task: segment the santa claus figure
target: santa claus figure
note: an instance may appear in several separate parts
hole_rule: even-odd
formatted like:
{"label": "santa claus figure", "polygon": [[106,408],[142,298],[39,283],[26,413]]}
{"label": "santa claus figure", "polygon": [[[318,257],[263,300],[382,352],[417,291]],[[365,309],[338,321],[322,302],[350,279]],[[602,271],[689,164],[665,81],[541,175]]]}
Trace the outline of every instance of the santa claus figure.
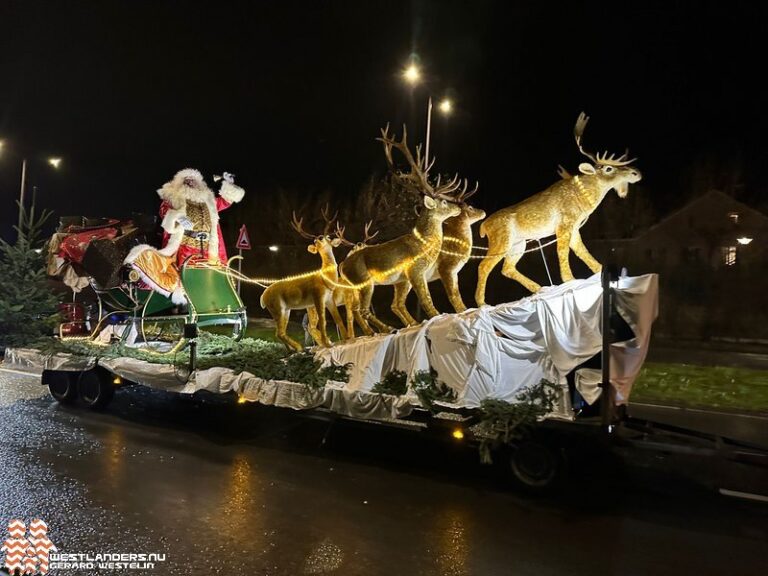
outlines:
{"label": "santa claus figure", "polygon": [[185,169],[178,172],[171,181],[157,191],[162,201],[160,208],[163,232],[163,252],[167,254],[175,251],[176,261],[179,266],[190,257],[205,259],[212,263],[227,262],[226,250],[219,223],[218,212],[243,199],[244,193],[243,189],[235,185],[233,175],[224,172],[219,193],[216,197],[205,182],[201,173],[194,169]]}
{"label": "santa claus figure", "polygon": [[143,283],[161,294],[169,297],[177,304],[185,303],[185,296],[180,281],[178,269],[186,260],[203,260],[214,264],[227,262],[227,255],[219,223],[218,212],[241,200],[244,195],[243,189],[235,185],[233,176],[226,172],[222,177],[219,195],[215,197],[198,170],[185,169],[178,172],[171,181],[163,185],[158,191],[161,201],[160,214],[162,218],[163,244],[161,250],[147,245],[135,246],[123,262],[138,272]]}

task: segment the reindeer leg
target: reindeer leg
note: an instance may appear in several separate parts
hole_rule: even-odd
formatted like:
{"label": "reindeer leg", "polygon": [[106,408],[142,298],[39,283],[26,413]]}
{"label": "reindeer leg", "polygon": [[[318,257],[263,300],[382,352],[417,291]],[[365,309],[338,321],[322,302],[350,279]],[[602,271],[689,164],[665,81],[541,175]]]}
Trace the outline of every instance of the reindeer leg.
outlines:
{"label": "reindeer leg", "polygon": [[488,255],[482,259],[478,267],[478,280],[475,292],[475,299],[478,306],[485,305],[485,295],[487,280],[491,272],[504,257],[507,251],[507,241],[494,241],[494,236],[489,236],[489,240]]}
{"label": "reindeer leg", "polygon": [[328,308],[339,330],[340,334],[342,340],[347,340],[347,329],[341,316],[336,305],[335,301],[331,300],[328,304]]}
{"label": "reindeer leg", "polygon": [[314,304],[317,311],[318,319],[318,327],[319,335],[321,340],[319,344],[326,347],[331,347],[332,345],[327,335],[326,314],[325,294],[322,293],[313,295]]}
{"label": "reindeer leg", "polygon": [[410,271],[408,278],[414,289],[418,297],[419,302],[422,308],[427,314],[431,318],[440,314],[435,307],[431,297],[427,282],[424,276],[424,270],[419,271]]}
{"label": "reindeer leg", "polygon": [[579,258],[588,266],[593,273],[599,273],[602,269],[602,265],[593,257],[584,244],[578,229],[576,229],[573,233],[571,238],[570,247],[576,255]]}
{"label": "reindeer leg", "polygon": [[287,346],[289,350],[302,351],[303,349],[302,345],[287,334],[287,330],[290,314],[290,310],[289,310],[282,307],[274,309],[270,308],[270,312],[276,321],[276,337]]}
{"label": "reindeer leg", "polygon": [[570,247],[572,234],[572,227],[570,226],[566,227],[562,226],[557,228],[557,250],[562,281],[565,282],[575,279],[574,278],[569,262]]}
{"label": "reindeer leg", "polygon": [[313,339],[317,345],[322,345],[322,339],[321,334],[318,330],[317,325],[318,327],[319,317],[317,311],[313,305],[306,310],[308,315],[308,324],[307,329]]}
{"label": "reindeer leg", "polygon": [[379,332],[388,333],[394,331],[395,329],[383,322],[374,315],[371,310],[371,303],[374,287],[373,285],[367,285],[360,289],[360,298],[361,302],[360,307],[362,317],[366,322],[370,321],[376,328]]}
{"label": "reindeer leg", "polygon": [[518,282],[531,292],[534,293],[540,290],[541,286],[537,283],[517,270],[516,266],[517,262],[521,259],[524,254],[526,245],[524,240],[519,240],[514,243],[507,254],[502,269],[502,274],[505,276]]}
{"label": "reindeer leg", "polygon": [[394,285],[394,295],[391,309],[398,317],[405,326],[410,326],[418,324],[418,323],[410,314],[407,309],[406,302],[407,297],[411,289],[411,285],[408,280],[404,280]]}
{"label": "reindeer leg", "polygon": [[446,270],[440,270],[439,274],[449,300],[455,311],[458,313],[464,312],[467,308],[463,301],[459,288],[458,279],[458,270],[454,269],[448,269]]}

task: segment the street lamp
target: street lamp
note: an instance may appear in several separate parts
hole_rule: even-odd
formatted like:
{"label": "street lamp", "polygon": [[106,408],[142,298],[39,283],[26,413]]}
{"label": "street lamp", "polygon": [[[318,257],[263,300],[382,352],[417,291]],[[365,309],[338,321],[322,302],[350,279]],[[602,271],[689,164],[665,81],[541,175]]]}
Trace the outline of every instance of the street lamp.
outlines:
{"label": "street lamp", "polygon": [[[433,105],[431,94],[428,99],[427,110],[427,118],[425,148],[425,166],[429,166],[430,157],[431,121]],[[411,62],[404,70],[402,75],[405,81],[413,87],[420,82],[422,77],[421,71],[415,63]],[[449,115],[453,109],[453,104],[451,99],[445,98],[438,103],[438,108],[443,115]]]}
{"label": "street lamp", "polygon": [[753,239],[749,237],[739,237],[741,238],[737,238],[737,242],[742,245],[747,245],[751,243]]}
{"label": "street lamp", "polygon": [[[19,228],[21,228],[23,215],[25,190],[27,166],[27,158],[22,158],[22,164],[19,199],[19,218],[18,222]],[[62,161],[61,157],[49,157],[46,162],[55,169],[58,169]],[[5,141],[0,139],[0,154],[3,150]]]}

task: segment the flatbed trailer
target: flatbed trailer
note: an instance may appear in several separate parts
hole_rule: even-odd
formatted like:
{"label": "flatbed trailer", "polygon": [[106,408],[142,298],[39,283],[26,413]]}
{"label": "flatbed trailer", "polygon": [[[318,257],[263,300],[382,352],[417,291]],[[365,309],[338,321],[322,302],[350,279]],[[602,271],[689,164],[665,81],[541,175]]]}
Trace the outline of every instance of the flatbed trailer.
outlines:
{"label": "flatbed trailer", "polygon": [[[348,420],[386,428],[397,428],[457,441],[480,444],[490,442],[479,427],[483,411],[477,406],[459,406],[446,402],[438,402],[428,411],[411,397],[375,393],[369,390],[348,390],[338,382],[317,390],[296,382],[263,380],[247,374],[236,374],[223,368],[194,371],[194,358],[186,369],[168,365],[158,366],[132,358],[104,359],[99,360],[63,355],[46,356],[36,350],[8,349],[3,368],[38,375],[56,400],[64,404],[80,404],[93,409],[105,409],[118,386],[142,385],[182,394],[211,393],[230,398],[233,403],[250,401],[297,410],[305,416],[329,421]],[[565,470],[569,452],[576,446],[585,442],[599,447],[628,446],[636,449],[683,453],[728,459],[768,468],[768,453],[762,448],[741,443],[713,434],[707,434],[627,416],[624,406],[617,409],[613,402],[614,394],[602,394],[600,400],[579,414],[574,409],[570,419],[556,414],[543,420],[529,434],[514,438],[504,445],[492,442],[494,460],[505,462],[519,485],[534,491],[549,489],[559,481]],[[614,295],[616,279],[606,272],[601,279],[602,300],[601,305],[600,388],[605,390],[603,382],[611,382],[611,363],[601,359],[610,357],[611,347],[626,327],[622,326],[616,310]]]}

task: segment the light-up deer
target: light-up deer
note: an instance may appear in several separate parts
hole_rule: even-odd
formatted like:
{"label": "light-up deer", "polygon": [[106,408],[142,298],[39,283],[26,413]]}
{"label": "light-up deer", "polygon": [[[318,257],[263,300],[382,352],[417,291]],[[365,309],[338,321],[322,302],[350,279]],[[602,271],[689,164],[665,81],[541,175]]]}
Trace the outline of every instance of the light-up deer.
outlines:
{"label": "light-up deer", "polygon": [[[388,127],[381,131],[381,137],[387,162],[397,183],[409,191],[419,193],[423,198],[424,207],[418,217],[412,232],[386,242],[364,247],[348,256],[340,265],[342,281],[359,287],[359,301],[355,307],[354,316],[366,333],[370,333],[369,319],[379,330],[388,331],[393,330],[371,312],[371,302],[374,286],[379,284],[394,285],[396,294],[391,309],[405,325],[416,323],[405,307],[405,297],[412,286],[424,311],[431,317],[438,314],[429,291],[426,274],[438,259],[443,239],[443,222],[447,219],[459,215],[461,210],[452,196],[462,185],[457,176],[446,183],[439,178],[433,185],[428,178],[429,163],[422,161],[419,147],[415,159],[407,146],[407,135],[405,127],[401,141],[389,136]],[[410,172],[404,173],[395,168],[392,156],[392,148],[398,149],[410,165]]]}
{"label": "light-up deer", "polygon": [[467,193],[466,187],[455,195],[455,199],[461,210],[460,214],[446,220],[443,225],[443,241],[439,257],[427,275],[429,282],[440,280],[444,287],[450,303],[456,312],[462,312],[466,310],[459,288],[458,275],[470,258],[473,245],[472,225],[486,217],[485,212],[468,204],[467,200],[477,192],[477,186]]}
{"label": "light-up deer", "polygon": [[580,175],[570,177],[564,170],[560,172],[562,179],[543,191],[513,206],[494,213],[480,225],[480,237],[488,237],[488,255],[480,263],[475,297],[478,305],[484,305],[487,278],[494,267],[504,258],[502,274],[520,283],[532,292],[538,291],[541,286],[518,271],[516,265],[525,252],[527,241],[556,235],[558,256],[562,281],[572,280],[573,276],[569,263],[569,256],[571,249],[595,274],[601,270],[601,265],[589,252],[583,242],[579,230],[610,190],[614,189],[621,198],[627,197],[628,185],[640,181],[641,172],[630,165],[635,159],[627,159],[627,152],[618,158],[607,153],[595,155],[584,150],[581,140],[589,118],[582,112],[576,121],[574,132],[576,143],[581,153],[592,161],[579,164]]}
{"label": "light-up deer", "polygon": [[269,311],[276,323],[276,335],[289,349],[302,350],[301,344],[286,334],[291,310],[314,308],[317,315],[316,330],[313,326],[310,332],[318,345],[331,346],[326,329],[326,307],[330,310],[335,322],[343,328],[343,322],[336,307],[331,294],[339,279],[337,263],[332,250],[341,244],[340,238],[329,236],[335,216],[329,219],[326,208],[322,212],[326,224],[322,235],[314,236],[303,229],[303,218],[297,220],[295,212],[293,216],[292,227],[303,237],[313,241],[307,248],[310,253],[318,254],[321,258],[322,269],[280,280],[267,287],[260,298],[261,306]]}

